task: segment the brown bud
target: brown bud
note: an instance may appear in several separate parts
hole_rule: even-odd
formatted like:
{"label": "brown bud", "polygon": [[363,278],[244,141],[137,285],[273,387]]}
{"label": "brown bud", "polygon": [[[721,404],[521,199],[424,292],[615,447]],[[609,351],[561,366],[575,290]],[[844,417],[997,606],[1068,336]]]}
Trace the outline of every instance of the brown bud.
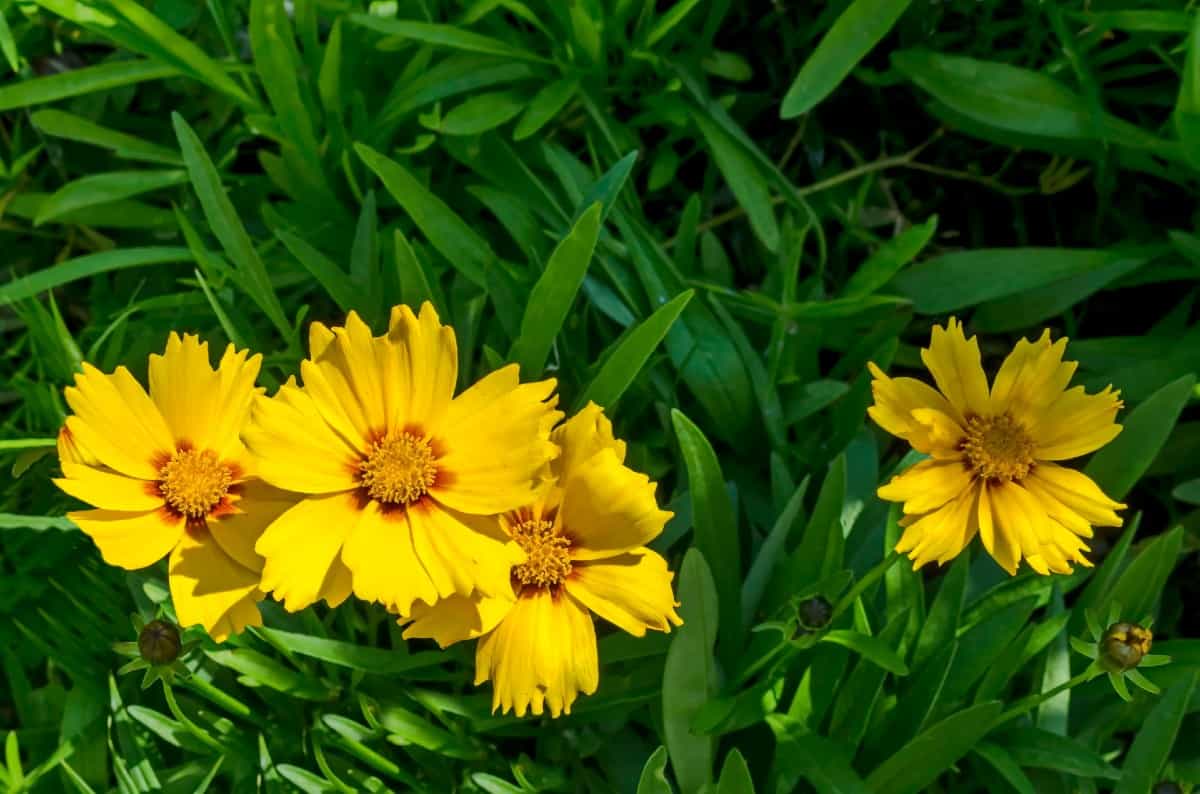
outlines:
{"label": "brown bud", "polygon": [[1151,631],[1137,624],[1121,622],[1112,625],[1105,632],[1100,642],[1099,661],[1103,667],[1111,672],[1122,672],[1136,668],[1151,648],[1153,636]]}
{"label": "brown bud", "polygon": [[802,601],[797,607],[797,618],[801,627],[809,631],[814,631],[824,628],[829,622],[832,616],[833,605],[823,596],[819,595]]}
{"label": "brown bud", "polygon": [[165,620],[157,619],[145,625],[138,637],[138,647],[141,657],[152,665],[165,665],[175,661],[181,650],[181,640],[178,628],[173,624]]}

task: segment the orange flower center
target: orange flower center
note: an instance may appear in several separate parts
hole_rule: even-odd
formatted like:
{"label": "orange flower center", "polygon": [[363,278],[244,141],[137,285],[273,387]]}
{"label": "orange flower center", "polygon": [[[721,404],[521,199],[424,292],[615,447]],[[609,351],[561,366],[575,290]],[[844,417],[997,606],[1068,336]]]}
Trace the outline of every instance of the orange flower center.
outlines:
{"label": "orange flower center", "polygon": [[168,505],[182,515],[193,519],[205,517],[218,505],[228,492],[233,479],[233,472],[219,460],[215,452],[208,450],[183,449],[175,452],[171,459],[160,468],[159,490]]}
{"label": "orange flower center", "polygon": [[370,497],[384,503],[408,505],[423,497],[436,480],[437,470],[430,439],[406,432],[379,440],[373,444],[367,456],[359,465],[359,477],[361,486],[366,489]]}
{"label": "orange flower center", "polygon": [[527,560],[513,569],[514,576],[523,585],[539,587],[551,587],[562,583],[571,572],[572,566],[569,554],[570,540],[556,532],[552,521],[530,519],[513,526],[513,537],[527,555]]}
{"label": "orange flower center", "polygon": [[985,480],[1019,481],[1028,475],[1034,464],[1034,443],[1022,425],[1007,414],[986,417],[972,416],[968,418],[965,438],[960,444],[965,457],[977,476]]}

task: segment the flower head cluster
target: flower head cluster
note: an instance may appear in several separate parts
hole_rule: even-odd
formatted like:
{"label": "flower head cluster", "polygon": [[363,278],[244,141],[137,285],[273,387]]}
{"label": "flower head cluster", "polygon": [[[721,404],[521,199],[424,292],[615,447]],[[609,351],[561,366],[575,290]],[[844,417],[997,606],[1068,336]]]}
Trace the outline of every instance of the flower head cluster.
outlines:
{"label": "flower head cluster", "polygon": [[87,365],[65,394],[73,412],[60,435],[61,489],[96,508],[69,514],[112,565],[137,570],[168,556],[171,596],[181,625],[201,624],[216,641],[262,622],[256,604],[268,593],[293,612],[323,599],[333,607],[350,596],[383,604],[411,625],[407,633],[448,643],[480,635],[477,681],[495,679],[497,706],[566,713],[578,693],[595,691],[598,671],[592,612],[634,634],[678,624],[666,561],[645,547],[671,515],[658,509],[653,482],[624,465],[624,447],[594,404],[562,425],[553,379],[521,384],[515,364],[499,369],[457,394],[458,358],[455,334],[426,302],[417,315],[406,306],[393,308],[387,332],[377,337],[353,311],[342,328],[311,324],[308,359],[271,398],[254,385],[262,359],[230,346],[214,369],[205,342],[171,334],[165,354],[150,356],[148,393],[125,367],[109,375]]}

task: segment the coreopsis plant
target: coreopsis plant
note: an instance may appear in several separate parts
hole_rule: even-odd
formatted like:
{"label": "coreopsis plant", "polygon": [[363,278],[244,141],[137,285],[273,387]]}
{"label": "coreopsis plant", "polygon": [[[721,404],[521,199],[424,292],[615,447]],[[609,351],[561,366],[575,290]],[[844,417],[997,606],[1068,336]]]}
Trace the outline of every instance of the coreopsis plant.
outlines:
{"label": "coreopsis plant", "polygon": [[909,377],[892,378],[870,363],[874,403],[867,412],[883,429],[909,442],[913,449],[930,457],[901,473],[877,491],[882,499],[903,503],[903,534],[895,548],[913,559],[914,569],[934,560],[941,564],[955,558],[978,533],[987,552],[1012,575],[1022,559],[1039,574],[1070,573],[1073,563],[1091,566],[1085,554],[1093,526],[1120,526],[1123,505],[1109,498],[1087,475],[1058,463],[1090,453],[1110,442],[1122,429],[1114,419],[1123,402],[1110,386],[1098,394],[1087,394],[1082,386],[1068,387],[1077,364],[1063,359],[1067,339],[1051,340],[1047,329],[1035,343],[1022,338],[1002,364],[989,388],[976,337],[966,338],[961,323],[951,317],[946,327],[936,326],[921,356],[938,388]]}
{"label": "coreopsis plant", "polygon": [[625,443],[613,436],[611,423],[598,406],[590,404],[554,431],[552,439],[563,451],[550,465],[550,481],[534,500],[499,516],[499,525],[523,550],[526,559],[511,568],[510,587],[493,595],[453,596],[430,605],[417,603],[404,636],[434,638],[442,647],[477,637],[475,684],[493,681],[493,708],[519,715],[568,714],[579,693],[592,694],[600,681],[593,613],[634,636],[643,637],[647,630],[665,631],[680,624],[666,560],[645,545],[659,535],[672,514],[658,508],[653,481],[625,465]]}
{"label": "coreopsis plant", "polygon": [[149,393],[124,366],[106,374],[87,363],[64,395],[73,412],[60,433],[58,446],[63,476],[54,482],[64,491],[96,508],[67,514],[95,543],[107,563],[131,570],[142,569],[168,556],[170,590],[179,622],[185,626],[200,624],[218,642],[250,625],[262,625],[256,603],[264,597],[259,585],[263,561],[253,548],[261,531],[295,501],[258,478],[252,460],[239,438],[255,395],[261,356],[227,347],[216,369],[211,365],[207,343],[192,335],[170,334],[164,354],[149,356]]}
{"label": "coreopsis plant", "polygon": [[520,546],[496,527],[493,516],[529,504],[535,496],[539,472],[559,453],[548,434],[562,414],[555,410],[554,380],[520,384],[515,364],[491,373],[455,397],[459,357],[453,329],[441,324],[432,304],[425,303],[417,316],[406,305],[393,308],[387,333],[377,337],[353,311],[343,327],[310,326],[310,356],[300,364],[301,386],[289,381],[275,396],[259,400],[243,436],[265,481],[297,494],[298,503],[271,523],[255,544],[265,560],[261,586],[294,612],[322,599],[335,606],[351,594],[405,613],[416,599],[431,602],[453,595],[499,595],[507,591],[510,566],[524,558]]}

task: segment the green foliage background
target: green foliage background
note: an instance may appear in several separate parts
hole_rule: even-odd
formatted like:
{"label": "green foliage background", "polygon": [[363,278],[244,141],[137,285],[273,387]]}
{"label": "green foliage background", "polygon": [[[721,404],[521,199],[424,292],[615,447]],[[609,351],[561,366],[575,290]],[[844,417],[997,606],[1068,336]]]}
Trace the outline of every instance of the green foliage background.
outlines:
{"label": "green foliage background", "polygon": [[[0,508],[0,729],[7,733],[0,785],[11,791],[717,792],[1147,792],[1161,780],[1200,784],[1197,530],[1200,526],[1200,333],[1195,195],[1200,170],[1200,18],[1188,2],[941,0],[786,3],[679,0],[376,0],[10,0],[0,3],[0,331],[1,335]],[[53,437],[65,416],[61,391],[83,361],[141,372],[173,328],[263,351],[269,390],[297,368],[308,320],[338,323],[353,308],[379,327],[390,304],[430,299],[457,329],[464,385],[507,359],[558,377],[565,407],[601,401],[675,518],[654,546],[672,561],[686,625],[670,636],[601,635],[602,687],[558,722],[490,715],[490,691],[471,687],[472,648],[405,644],[383,610],[355,603],[291,615],[264,601],[267,626],[218,648],[206,640],[186,660],[190,678],[142,691],[110,646],[136,637],[128,616],[168,606],[163,571],[113,571],[62,515],[73,505],[53,487]],[[978,551],[939,571],[882,564],[899,530],[874,488],[913,458],[866,420],[869,360],[895,371],[916,369],[931,325],[953,313],[967,320],[993,369],[1015,339],[1049,327],[1069,337],[1081,384],[1124,391],[1126,431],[1086,469],[1128,507],[1126,528],[1094,540],[1097,567],[1068,577],[1007,576]],[[1084,631],[1084,608],[1116,604],[1128,620],[1155,614],[1156,648],[1175,662],[1146,672],[1164,693],[1123,702],[1102,678],[1037,702],[1087,665],[1066,642]],[[827,630],[794,634],[795,603],[819,592],[836,606]]]}

